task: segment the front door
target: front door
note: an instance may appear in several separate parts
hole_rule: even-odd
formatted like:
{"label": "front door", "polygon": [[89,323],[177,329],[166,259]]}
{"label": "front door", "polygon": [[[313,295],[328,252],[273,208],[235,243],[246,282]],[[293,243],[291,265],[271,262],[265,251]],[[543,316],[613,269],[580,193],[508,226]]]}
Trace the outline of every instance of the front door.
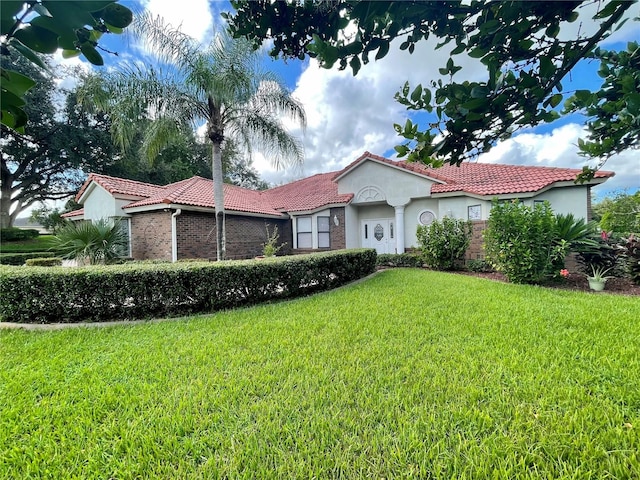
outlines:
{"label": "front door", "polygon": [[395,245],[394,219],[376,219],[374,220],[363,220],[361,223],[361,240],[363,248],[375,248],[378,254],[395,253],[396,250]]}

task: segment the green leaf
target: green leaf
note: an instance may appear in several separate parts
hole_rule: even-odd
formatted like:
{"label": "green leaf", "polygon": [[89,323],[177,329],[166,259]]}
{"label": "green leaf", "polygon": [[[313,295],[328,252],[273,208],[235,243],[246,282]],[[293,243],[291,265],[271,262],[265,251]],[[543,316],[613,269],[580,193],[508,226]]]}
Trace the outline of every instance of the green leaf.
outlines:
{"label": "green leaf", "polygon": [[47,66],[33,51],[24,45],[16,39],[10,44],[26,58],[36,65],[45,70],[49,70]]}
{"label": "green leaf", "polygon": [[544,56],[540,58],[540,76],[548,79],[552,77],[556,70],[556,68],[551,59]]}
{"label": "green leaf", "polygon": [[353,76],[356,76],[361,67],[361,63],[359,57],[355,56],[350,60],[349,64],[352,68]]}
{"label": "green leaf", "polygon": [[37,83],[30,78],[18,72],[10,70],[2,69],[2,75],[3,79],[2,84],[2,89],[12,93],[18,97],[20,97],[20,103],[13,102],[12,104],[21,106],[25,104],[21,97]]}
{"label": "green leaf", "polygon": [[394,150],[397,152],[398,156],[398,157],[402,157],[406,155],[410,150],[406,145],[396,145],[395,147],[394,145]]}
{"label": "green leaf", "polygon": [[105,23],[105,25],[109,32],[116,34],[120,34],[123,33],[124,29],[113,26],[107,23]]}
{"label": "green leaf", "polygon": [[559,105],[563,98],[563,94],[557,93],[559,94],[555,94],[549,98],[548,102],[551,107],[554,108],[558,105]]}
{"label": "green leaf", "polygon": [[618,1],[611,1],[606,3],[604,8],[593,17],[595,19],[600,19],[604,18],[609,17],[616,11],[622,2]]}
{"label": "green leaf", "polygon": [[112,3],[105,8],[101,15],[106,23],[115,27],[121,28],[125,28],[132,22],[133,18],[132,12],[128,8],[116,3]]}
{"label": "green leaf", "polygon": [[104,64],[104,61],[100,54],[93,46],[88,43],[83,43],[80,47],[82,53],[86,57],[88,61],[94,65],[101,66]]}
{"label": "green leaf", "polygon": [[80,55],[81,53],[80,51],[76,50],[68,50],[66,49],[62,51],[62,57],[66,59],[76,57]]}
{"label": "green leaf", "polygon": [[387,40],[382,40],[382,41],[378,50],[375,57],[376,60],[379,60],[385,56],[386,56],[389,50],[389,41]]}
{"label": "green leaf", "polygon": [[54,0],[43,0],[42,4],[51,14],[56,21],[64,28],[76,29],[87,25],[92,26],[95,24],[95,20],[91,14],[81,6],[84,3],[79,1],[73,2],[66,1],[62,2]]}
{"label": "green leaf", "polygon": [[470,51],[468,55],[472,58],[481,58],[485,56],[487,52],[487,51],[478,47],[477,47]]}
{"label": "green leaf", "polygon": [[418,84],[414,89],[412,93],[411,94],[411,100],[414,102],[418,102],[420,99],[422,95],[422,88],[421,84]]}
{"label": "green leaf", "polygon": [[460,105],[463,108],[469,110],[485,110],[489,103],[488,98],[478,98],[471,100]]}
{"label": "green leaf", "polygon": [[488,87],[482,86],[477,86],[472,88],[471,93],[471,97],[474,98],[484,98],[488,96],[490,91]]}
{"label": "green leaf", "polygon": [[30,25],[17,31],[14,37],[27,47],[35,51],[48,54],[55,53],[58,47],[58,35],[51,31],[34,25]]}

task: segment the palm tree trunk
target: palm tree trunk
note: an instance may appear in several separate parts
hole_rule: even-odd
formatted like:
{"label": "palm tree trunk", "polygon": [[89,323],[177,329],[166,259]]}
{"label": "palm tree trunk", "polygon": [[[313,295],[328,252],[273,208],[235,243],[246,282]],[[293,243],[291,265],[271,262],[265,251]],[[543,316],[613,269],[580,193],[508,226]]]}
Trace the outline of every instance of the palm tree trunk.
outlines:
{"label": "palm tree trunk", "polygon": [[216,237],[217,259],[219,261],[224,260],[226,256],[226,244],[224,198],[223,184],[222,161],[222,151],[220,142],[212,142],[212,161],[213,183],[213,190],[215,207],[216,223]]}

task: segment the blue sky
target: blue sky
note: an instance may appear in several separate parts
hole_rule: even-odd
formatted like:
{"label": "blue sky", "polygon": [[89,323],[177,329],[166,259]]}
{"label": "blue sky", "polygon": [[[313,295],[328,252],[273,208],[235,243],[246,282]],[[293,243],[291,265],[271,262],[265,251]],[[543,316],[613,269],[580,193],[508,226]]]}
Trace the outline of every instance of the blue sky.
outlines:
{"label": "blue sky", "polygon": [[[305,145],[305,162],[302,168],[277,171],[259,154],[254,157],[254,165],[266,180],[273,183],[283,183],[317,173],[337,170],[350,163],[366,150],[394,158],[393,146],[401,142],[393,130],[393,123],[404,123],[408,113],[392,99],[394,94],[407,79],[413,85],[439,78],[437,69],[445,64],[448,54],[447,48],[436,51],[429,42],[422,42],[412,56],[392,46],[386,58],[363,67],[356,78],[346,71],[320,69],[313,60],[276,61],[265,57],[265,65],[280,74],[297,99],[302,102],[307,112],[308,126],[302,138]],[[576,142],[583,133],[584,118],[576,114],[553,123],[522,131],[511,139],[500,143],[490,152],[481,156],[478,161],[483,162],[579,168],[586,163],[577,153]],[[232,9],[227,1],[191,0],[178,2],[171,0],[120,0],[132,9],[145,9],[162,16],[175,26],[180,25],[183,31],[203,42],[210,40],[215,29],[223,25],[220,13]],[[616,171],[616,176],[594,190],[597,197],[622,188],[632,192],[640,188],[640,151],[628,151],[609,160],[605,169]],[[107,48],[120,52],[119,56],[106,59],[108,68],[116,68],[121,61],[149,60],[138,46],[113,35],[103,43]],[[601,82],[596,73],[598,65],[583,61],[563,85],[566,90],[597,87]],[[605,43],[606,48],[621,48],[630,40],[640,41],[640,30],[637,22],[630,21]],[[455,79],[481,80],[482,70],[474,60],[458,55],[455,61],[464,67]],[[595,4],[583,10],[580,20],[569,27],[589,30],[590,18],[597,8]],[[636,3],[629,17],[640,17],[640,4]]]}

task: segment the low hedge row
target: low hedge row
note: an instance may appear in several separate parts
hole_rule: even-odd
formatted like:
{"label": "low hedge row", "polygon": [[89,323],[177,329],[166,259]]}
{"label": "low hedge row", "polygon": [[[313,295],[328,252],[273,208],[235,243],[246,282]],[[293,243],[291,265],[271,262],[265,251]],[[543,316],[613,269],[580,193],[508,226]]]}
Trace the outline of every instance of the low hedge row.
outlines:
{"label": "low hedge row", "polygon": [[0,241],[3,242],[17,241],[33,239],[39,237],[39,232],[34,229],[22,229],[15,227],[8,228],[4,228],[0,229]]}
{"label": "low hedge row", "polygon": [[421,254],[411,253],[403,253],[399,254],[378,254],[377,259],[377,266],[382,267],[422,267],[424,263],[424,260]]}
{"label": "low hedge row", "polygon": [[0,265],[24,265],[27,260],[37,258],[49,258],[52,256],[52,252],[41,252],[19,253],[4,254],[0,255]]}
{"label": "low hedge row", "polygon": [[5,266],[0,267],[0,317],[4,321],[32,323],[48,323],[140,319],[206,312],[258,303],[280,298],[290,298],[330,289],[368,275],[375,270],[376,252],[367,248],[324,253],[254,260],[213,263],[135,264],[85,267],[79,268],[43,267],[20,268]]}

